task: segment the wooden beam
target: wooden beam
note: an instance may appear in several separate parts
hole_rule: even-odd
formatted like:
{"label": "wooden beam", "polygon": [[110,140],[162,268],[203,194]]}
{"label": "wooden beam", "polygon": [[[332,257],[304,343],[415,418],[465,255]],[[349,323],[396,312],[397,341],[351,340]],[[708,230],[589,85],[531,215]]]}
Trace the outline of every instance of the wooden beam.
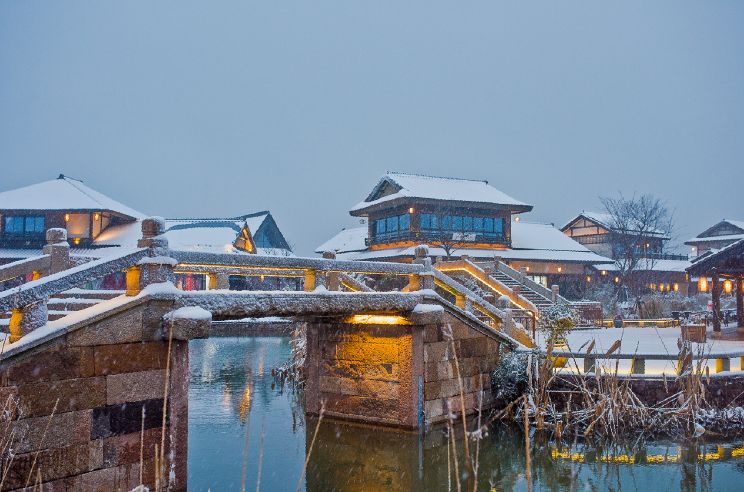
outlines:
{"label": "wooden beam", "polygon": [[721,332],[720,307],[721,284],[718,273],[717,272],[712,274],[712,306],[713,332]]}

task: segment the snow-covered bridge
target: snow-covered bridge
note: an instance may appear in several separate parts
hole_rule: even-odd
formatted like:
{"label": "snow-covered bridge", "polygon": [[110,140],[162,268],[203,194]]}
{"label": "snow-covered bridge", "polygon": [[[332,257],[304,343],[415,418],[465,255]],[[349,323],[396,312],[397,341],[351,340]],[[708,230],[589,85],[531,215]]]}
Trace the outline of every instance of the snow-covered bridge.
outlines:
{"label": "snow-covered bridge", "polygon": [[[283,315],[305,324],[307,336],[306,377],[306,411],[317,414],[323,405],[327,416],[412,428],[443,420],[451,401],[463,392],[467,412],[490,404],[490,375],[503,349],[531,343],[525,332],[511,320],[511,315],[433,267],[423,253],[413,264],[347,261],[324,258],[265,257],[255,255],[209,254],[170,250],[163,236],[163,222],[154,218],[143,220],[143,235],[136,249],[118,251],[102,259],[74,266],[67,253],[64,231],[50,229],[46,254],[0,268],[0,272],[39,271],[39,278],[0,294],[0,310],[12,313],[0,360],[0,391],[13,401],[21,418],[12,425],[28,428],[50,421],[50,439],[32,433],[17,453],[8,483],[20,485],[38,450],[45,463],[43,482],[52,482],[64,469],[65,476],[94,474],[101,481],[105,472],[118,477],[130,473],[140,457],[110,452],[142,439],[150,457],[159,443],[159,464],[170,470],[175,488],[185,483],[188,375],[188,339],[208,337],[212,320]],[[126,271],[127,293],[95,303],[57,319],[50,320],[48,305],[57,297],[94,279],[120,271]],[[281,275],[302,277],[303,291],[234,291],[223,289],[225,274]],[[173,285],[174,272],[204,272],[211,278],[209,291],[181,291]],[[358,274],[401,277],[407,283],[403,291],[375,292],[361,282]]]}

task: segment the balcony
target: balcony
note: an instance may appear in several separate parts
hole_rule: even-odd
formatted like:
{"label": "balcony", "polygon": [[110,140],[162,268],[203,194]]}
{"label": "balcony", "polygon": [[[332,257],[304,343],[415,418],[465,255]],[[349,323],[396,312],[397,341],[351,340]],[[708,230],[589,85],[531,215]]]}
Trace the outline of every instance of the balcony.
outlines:
{"label": "balcony", "polygon": [[413,231],[406,230],[393,233],[379,234],[371,238],[366,238],[364,243],[368,246],[378,244],[385,244],[404,241],[409,241],[433,244],[442,243],[455,243],[490,244],[509,245],[509,239],[505,234],[489,233],[471,233],[455,232],[433,231]]}

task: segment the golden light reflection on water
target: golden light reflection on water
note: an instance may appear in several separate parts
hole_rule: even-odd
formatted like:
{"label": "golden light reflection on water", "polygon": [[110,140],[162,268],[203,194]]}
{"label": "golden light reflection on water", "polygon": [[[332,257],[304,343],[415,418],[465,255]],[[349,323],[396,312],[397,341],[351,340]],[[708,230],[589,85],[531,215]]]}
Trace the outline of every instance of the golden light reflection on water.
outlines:
{"label": "golden light reflection on water", "polygon": [[239,407],[239,416],[241,423],[245,422],[250,412],[252,399],[252,395],[251,386],[249,382],[246,386],[241,399]]}
{"label": "golden light reflection on water", "polygon": [[[681,449],[675,453],[665,454],[648,454],[639,456],[626,454],[602,455],[587,454],[583,453],[564,450],[552,449],[551,454],[552,458],[584,463],[589,462],[597,462],[623,464],[648,463],[650,464],[673,463],[677,463],[683,461],[683,453]],[[722,460],[744,456],[744,446],[736,448],[719,448],[717,452],[713,452],[697,453],[696,458],[699,462]]]}

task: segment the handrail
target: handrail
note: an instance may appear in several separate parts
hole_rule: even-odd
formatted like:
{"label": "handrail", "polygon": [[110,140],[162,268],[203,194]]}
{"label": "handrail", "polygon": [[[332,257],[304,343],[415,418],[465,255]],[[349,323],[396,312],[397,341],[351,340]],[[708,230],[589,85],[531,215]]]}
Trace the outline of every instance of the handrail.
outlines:
{"label": "handrail", "polygon": [[42,271],[49,270],[51,261],[50,255],[40,255],[19,260],[9,263],[0,266],[0,281],[4,281],[30,273],[34,271]]}
{"label": "handrail", "polygon": [[[530,310],[537,314],[540,310],[531,301],[520,295],[518,302],[512,298],[512,289],[490,275],[484,270],[477,265],[467,260],[457,260],[457,261],[438,263],[435,265],[437,270],[441,272],[454,270],[463,271],[469,274],[478,280],[484,283],[490,288],[498,292],[497,286],[504,291],[500,293],[509,297],[512,302],[521,308]],[[490,282],[495,285],[489,285]]]}
{"label": "handrail", "polygon": [[279,270],[286,270],[309,269],[320,271],[348,272],[372,274],[394,274],[399,275],[422,274],[426,269],[423,265],[386,262],[380,262],[299,257],[277,257],[243,254],[211,253],[171,250],[169,254],[182,265],[207,265],[238,266],[248,268],[271,268]]}
{"label": "handrail", "polygon": [[[661,353],[653,354],[655,353],[635,353],[631,354],[625,353],[616,353],[608,354],[601,352],[586,353],[567,351],[554,351],[551,352],[551,356],[558,357],[581,359],[589,358],[603,360],[630,360],[635,359],[658,360],[679,360],[679,354]],[[699,354],[691,352],[693,360],[708,359],[729,358],[744,357],[744,351],[740,351],[724,353],[707,353]],[[541,355],[547,355],[547,352],[543,350],[532,351],[528,350],[518,350],[522,352],[537,353]]]}
{"label": "handrail", "polygon": [[354,278],[350,275],[345,273],[339,273],[339,281],[345,286],[351,290],[359,292],[373,292],[374,290],[358,280]]}
{"label": "handrail", "polygon": [[131,250],[97,260],[33,281],[24,284],[18,287],[0,293],[0,310],[5,311],[22,307],[46,299],[52,295],[76,287],[85,282],[99,278],[125,269],[135,265],[140,260],[147,255],[148,250],[143,248]]}

